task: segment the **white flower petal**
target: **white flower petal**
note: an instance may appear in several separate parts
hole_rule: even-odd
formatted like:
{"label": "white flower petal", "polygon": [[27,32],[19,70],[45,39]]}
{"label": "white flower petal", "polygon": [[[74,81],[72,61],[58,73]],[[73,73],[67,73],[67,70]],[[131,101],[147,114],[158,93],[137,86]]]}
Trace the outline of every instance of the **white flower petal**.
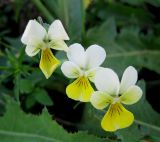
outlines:
{"label": "white flower petal", "polygon": [[81,44],[76,43],[71,45],[70,44],[67,54],[68,59],[76,64],[80,67],[82,68],[85,67],[85,51]]}
{"label": "white flower petal", "polygon": [[49,39],[54,40],[52,39],[63,40],[69,40],[69,38],[60,20],[55,20],[50,26],[48,30],[48,33]]}
{"label": "white flower petal", "polygon": [[97,91],[93,93],[90,99],[91,104],[97,109],[103,109],[113,102],[113,97],[104,92],[100,91]]}
{"label": "white flower petal", "polygon": [[95,79],[95,85],[98,90],[107,92],[110,95],[118,95],[119,89],[119,85],[120,85],[118,77],[116,73],[112,70],[108,68],[102,68],[104,69],[100,69],[96,74]]}
{"label": "white flower petal", "polygon": [[79,67],[77,65],[70,61],[66,61],[62,64],[61,69],[62,71],[65,76],[69,78],[77,78],[81,75],[81,71]]}
{"label": "white flower petal", "polygon": [[126,92],[125,91],[123,95],[122,93],[122,96],[120,98],[121,102],[124,104],[130,105],[136,103],[142,96],[142,91],[138,86],[134,85],[134,86],[129,87]]}
{"label": "white flower petal", "polygon": [[135,68],[131,66],[127,67],[129,68],[125,68],[127,69],[124,71],[120,85],[120,94],[124,93],[130,86],[135,85],[135,84],[137,81],[138,76],[137,72]]}
{"label": "white flower petal", "polygon": [[106,53],[104,49],[100,46],[96,45],[92,45],[88,47],[86,51],[86,64],[87,68],[91,68],[100,66],[102,64],[106,57]]}
{"label": "white flower petal", "polygon": [[62,40],[54,40],[49,43],[49,47],[56,50],[62,50],[67,52],[69,48],[68,47],[66,43]]}
{"label": "white flower petal", "polygon": [[100,67],[97,67],[93,68],[85,72],[85,76],[88,78],[89,78],[90,81],[94,82],[95,78],[96,72],[102,68]]}
{"label": "white flower petal", "polygon": [[26,54],[31,57],[36,55],[40,50],[41,49],[36,46],[27,45],[25,49]]}
{"label": "white flower petal", "polygon": [[27,44],[29,44],[35,41],[32,40],[36,40],[34,39],[41,41],[39,40],[43,40],[46,34],[46,30],[44,29],[42,25],[41,25],[35,20],[29,20],[29,21],[23,34],[21,39],[22,43]]}

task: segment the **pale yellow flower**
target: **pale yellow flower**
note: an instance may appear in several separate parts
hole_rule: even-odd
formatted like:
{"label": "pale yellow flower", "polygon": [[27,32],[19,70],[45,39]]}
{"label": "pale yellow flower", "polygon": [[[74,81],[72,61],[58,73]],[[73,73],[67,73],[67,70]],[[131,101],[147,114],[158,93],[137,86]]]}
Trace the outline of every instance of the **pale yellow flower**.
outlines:
{"label": "pale yellow flower", "polygon": [[81,44],[76,43],[69,47],[69,49],[67,53],[67,58],[68,56],[69,61],[66,61],[62,64],[61,69],[64,74],[66,77],[76,79],[74,82],[67,86],[66,91],[67,94],[69,98],[80,101],[84,102],[88,102],[94,90],[93,89],[89,81],[89,80],[93,82],[94,81],[95,73],[100,69],[100,65],[102,64],[106,57],[106,55],[105,50],[101,47],[97,45],[90,45],[92,46],[88,47],[86,51],[84,49]]}
{"label": "pale yellow flower", "polygon": [[42,51],[41,54],[40,65],[39,63],[40,68],[44,74],[47,79],[50,77],[53,72],[57,67],[60,63],[61,62],[57,59],[55,57],[52,53],[51,49],[68,51],[67,50],[68,48],[64,41],[65,40],[69,40],[69,38],[60,20],[55,20],[49,27],[48,31],[40,24],[35,20],[29,20],[29,21],[23,34],[21,40],[26,46],[26,47],[25,51],[28,56],[35,56],[38,52]]}
{"label": "pale yellow flower", "polygon": [[113,70],[106,68],[104,68],[98,71],[95,77],[95,84],[98,91],[95,91],[91,97],[90,101],[93,106],[98,109],[103,109],[110,105],[108,110],[101,122],[101,125],[104,130],[109,131],[115,131],[118,129],[125,128],[129,126],[133,123],[134,119],[134,115],[129,111],[124,108],[122,104],[129,105],[131,105],[135,103],[141,98],[142,94],[142,90],[136,85],[135,84],[137,81],[137,72],[134,67],[130,66],[124,72],[121,82],[119,82],[119,79],[117,75]]}

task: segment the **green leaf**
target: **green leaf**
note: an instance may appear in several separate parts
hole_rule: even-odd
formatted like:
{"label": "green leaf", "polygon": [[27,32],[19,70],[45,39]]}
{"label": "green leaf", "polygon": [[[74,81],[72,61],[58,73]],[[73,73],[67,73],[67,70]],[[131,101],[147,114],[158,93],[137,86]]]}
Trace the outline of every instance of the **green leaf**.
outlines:
{"label": "green leaf", "polygon": [[20,91],[20,93],[24,94],[22,93],[28,93],[32,92],[32,91],[34,87],[34,85],[32,81],[28,79],[20,79],[20,84],[19,82],[20,87],[19,85]]}
{"label": "green leaf", "polygon": [[151,4],[157,7],[160,6],[160,0],[133,0],[135,1],[131,0],[120,0],[122,1],[132,5],[141,5],[145,3],[146,2]]}
{"label": "green leaf", "polygon": [[141,7],[133,7],[129,5],[125,5],[121,3],[117,2],[112,2],[114,3],[108,3],[108,7],[103,9],[102,12],[104,13],[100,15],[104,16],[102,17],[105,19],[111,16],[114,16],[117,20],[118,25],[123,25],[125,26],[131,23],[131,24],[146,25],[146,21],[148,25],[152,24],[152,20],[153,16],[148,10]]}
{"label": "green leaf", "polygon": [[89,44],[93,44],[93,42],[98,43],[96,42],[101,43],[106,43],[114,40],[117,35],[115,20],[112,16],[111,18],[110,18],[99,26],[89,29],[87,33],[87,41],[89,41],[88,45]]}
{"label": "green leaf", "polygon": [[36,101],[44,105],[53,105],[53,103],[51,99],[48,94],[44,89],[36,88],[32,94],[35,98],[35,100],[38,100]]}
{"label": "green leaf", "polygon": [[14,84],[14,97],[15,97],[18,102],[19,100],[20,86],[20,75],[18,74],[15,75]]}
{"label": "green leaf", "polygon": [[0,94],[0,117],[5,111],[5,94],[9,92],[8,91],[3,85],[0,85],[0,91],[1,89]]}
{"label": "green leaf", "polygon": [[106,67],[109,67],[113,69],[120,74],[122,74],[122,73],[126,67],[131,65],[136,67],[137,68],[142,69],[140,68],[145,67],[160,73],[160,60],[156,60],[158,59],[160,55],[160,51],[159,47],[157,43],[159,43],[158,38],[157,38],[156,42],[155,40],[151,40],[147,42],[145,41],[149,38],[146,34],[145,36],[140,32],[140,28],[136,26],[126,26],[121,29],[120,33],[116,32],[117,27],[113,19],[114,18],[110,18],[98,27],[88,31],[87,38],[88,36],[87,41],[86,40],[87,45],[94,44],[98,44],[105,48],[107,55],[107,57],[103,65]]}
{"label": "green leaf", "polygon": [[135,1],[131,0],[122,0],[120,1],[125,2],[131,5],[140,5],[144,3],[146,1],[144,0],[133,0]]}
{"label": "green leaf", "polygon": [[85,31],[85,12],[83,4],[83,1],[81,0],[69,0],[69,26],[68,26],[70,38],[71,38],[72,42],[80,42],[82,39],[82,37]]}
{"label": "green leaf", "polygon": [[110,142],[105,139],[98,138],[95,136],[87,134],[87,132],[80,132],[74,133],[72,134],[67,132],[60,126],[54,121],[53,121],[45,108],[45,111],[44,109],[42,114],[37,116],[29,114],[26,114],[20,110],[20,108],[17,104],[17,103],[10,99],[9,98],[7,105],[7,111],[3,117],[0,117],[0,134],[1,142],[11,142],[9,141],[16,142],[66,142],[82,142],[80,141],[87,142],[91,142],[89,141],[96,142]]}
{"label": "green leaf", "polygon": [[154,47],[150,45],[155,45],[151,42],[150,44],[143,42],[141,38],[139,29],[138,29],[135,27],[130,27],[128,28],[124,28],[121,32],[117,37],[117,39],[113,43],[109,45],[110,47],[109,51],[108,60],[106,60],[105,65],[110,67],[122,73],[125,68],[130,65],[137,66],[135,67],[140,68],[145,67],[160,73],[160,60],[156,60],[160,55],[160,51],[158,47]]}
{"label": "green leaf", "polygon": [[36,102],[35,98],[33,94],[32,94],[28,96],[27,96],[25,104],[27,109],[29,109],[34,106],[34,105]]}
{"label": "green leaf", "polygon": [[50,12],[51,12],[51,14],[55,16],[55,14],[57,18],[58,16],[58,12],[59,14],[58,10],[59,10],[58,4],[58,0],[50,1],[52,0],[42,0],[42,1]]}

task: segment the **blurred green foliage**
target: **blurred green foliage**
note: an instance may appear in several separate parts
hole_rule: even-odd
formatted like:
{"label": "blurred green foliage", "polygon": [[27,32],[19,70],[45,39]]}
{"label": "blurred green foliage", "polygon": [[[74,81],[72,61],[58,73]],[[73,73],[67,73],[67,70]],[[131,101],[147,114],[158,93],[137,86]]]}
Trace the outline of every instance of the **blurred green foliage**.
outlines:
{"label": "blurred green foliage", "polygon": [[[0,126],[0,131],[1,141],[6,142],[7,142],[11,140],[15,142],[22,142],[20,141],[27,142],[54,142],[67,142],[65,141],[72,142],[80,142],[83,138],[83,142],[87,142],[90,141],[95,142],[100,141],[98,142],[103,142],[107,141],[105,139],[101,139],[93,135],[86,134],[88,133],[86,132],[80,132],[71,134],[67,133],[64,129],[51,119],[51,118],[46,109],[45,108],[40,116],[38,116],[28,115],[21,111],[18,105],[12,99],[11,101],[8,97],[8,102],[6,107],[8,111],[7,112],[4,117],[0,118],[1,125]],[[15,114],[16,111],[17,117]]]}
{"label": "blurred green foliage", "polygon": [[[110,67],[116,71],[121,76],[125,68],[130,65],[134,66],[140,71],[145,68],[159,74],[160,72],[160,22],[159,18],[160,6],[160,0],[74,0],[16,0],[0,1],[0,76],[0,115],[4,115],[0,120],[0,138],[2,142],[34,141],[40,142],[43,141],[59,141],[76,142],[81,141],[112,142],[148,142],[146,141],[156,142],[160,142],[160,116],[151,106],[146,99],[146,85],[152,82],[144,81],[140,82],[140,86],[143,87],[144,95],[140,102],[128,108],[130,110],[134,112],[136,121],[131,127],[112,133],[104,132],[100,127],[100,120],[105,113],[96,110],[89,104],[85,104],[81,122],[70,124],[77,128],[78,133],[69,134],[50,118],[49,113],[45,110],[40,116],[28,115],[21,112],[17,104],[12,102],[8,95],[15,99],[20,106],[27,112],[31,110],[38,104],[52,107],[55,103],[52,95],[60,95],[65,98],[65,86],[70,82],[62,74],[59,68],[56,70],[51,78],[46,80],[38,67],[40,55],[32,58],[25,55],[25,48],[20,41],[21,36],[26,24],[30,18],[35,19],[40,15],[44,22],[49,24],[56,19],[60,19],[63,23],[71,40],[67,44],[69,45],[75,42],[79,42],[86,48],[92,44],[98,44],[105,48],[107,55],[106,62],[102,65],[105,67]],[[62,62],[66,59],[64,53],[56,52],[56,55]],[[160,78],[155,78],[156,84],[160,85]],[[41,139],[41,135],[48,138],[50,139]],[[6,107],[6,100],[11,101]],[[63,104],[60,99],[58,104]],[[54,116],[54,111],[52,115]]]}

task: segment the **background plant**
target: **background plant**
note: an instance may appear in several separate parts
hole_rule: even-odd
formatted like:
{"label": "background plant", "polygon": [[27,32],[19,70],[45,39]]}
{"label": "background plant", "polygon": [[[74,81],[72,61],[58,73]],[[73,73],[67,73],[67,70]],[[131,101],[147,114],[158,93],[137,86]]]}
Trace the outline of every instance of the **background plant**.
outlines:
{"label": "background plant", "polygon": [[[74,141],[94,141],[99,142],[103,141],[126,142],[149,141],[156,142],[160,141],[160,127],[159,102],[160,68],[160,33],[159,14],[160,0],[122,0],[118,1],[114,0],[23,0],[5,1],[0,2],[0,55],[0,114],[3,115],[0,119],[0,138],[2,142],[17,141]],[[139,71],[139,84],[143,89],[144,95],[140,102],[128,108],[135,114],[135,123],[129,128],[112,133],[104,132],[100,127],[99,123],[104,113],[96,110],[89,104],[76,102],[67,98],[65,92],[65,88],[70,82],[62,74],[59,68],[48,81],[45,79],[38,66],[40,56],[29,58],[24,51],[24,47],[20,41],[20,38],[29,19],[37,19],[38,15],[42,17],[44,22],[49,24],[56,19],[60,19],[63,23],[71,39],[67,44],[69,45],[75,42],[80,42],[85,48],[92,44],[98,44],[106,49],[107,55],[106,61],[103,66],[112,68],[121,76],[125,68],[130,65],[136,67]],[[56,56],[63,61],[66,59],[64,53],[56,52]],[[17,103],[13,102],[8,96],[15,99]],[[66,130],[60,127],[59,124],[63,126]],[[24,113],[22,110],[28,113]],[[72,134],[69,132],[75,132]]]}

